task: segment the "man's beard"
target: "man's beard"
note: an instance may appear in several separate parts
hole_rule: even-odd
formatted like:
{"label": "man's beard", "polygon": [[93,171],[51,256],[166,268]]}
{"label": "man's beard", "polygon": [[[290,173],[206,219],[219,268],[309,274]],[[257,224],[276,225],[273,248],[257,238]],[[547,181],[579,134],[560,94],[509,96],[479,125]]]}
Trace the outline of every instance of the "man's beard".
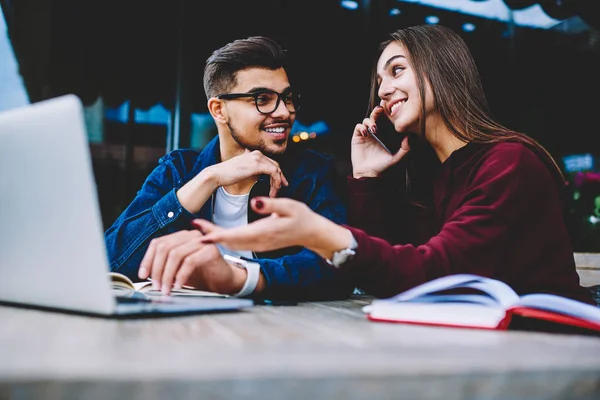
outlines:
{"label": "man's beard", "polygon": [[287,140],[287,138],[279,140],[275,140],[273,144],[280,145],[284,145],[283,149],[278,152],[273,152],[269,150],[266,144],[262,138],[259,139],[258,143],[254,144],[249,143],[242,135],[238,133],[231,123],[227,122],[228,127],[231,133],[232,138],[238,145],[251,151],[258,150],[265,155],[275,160],[279,157],[284,153],[286,148],[285,144]]}

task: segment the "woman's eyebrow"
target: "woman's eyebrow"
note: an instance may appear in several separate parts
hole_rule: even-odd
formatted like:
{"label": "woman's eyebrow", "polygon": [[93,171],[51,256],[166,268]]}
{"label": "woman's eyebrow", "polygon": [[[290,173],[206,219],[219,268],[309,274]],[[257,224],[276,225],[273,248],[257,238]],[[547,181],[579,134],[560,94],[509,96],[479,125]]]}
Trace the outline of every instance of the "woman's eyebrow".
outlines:
{"label": "woman's eyebrow", "polygon": [[[383,70],[386,70],[393,61],[399,58],[407,58],[403,55],[395,55],[391,57],[384,63]],[[379,77],[380,75],[378,72],[377,76]]]}
{"label": "woman's eyebrow", "polygon": [[384,65],[383,69],[387,69],[389,66],[395,59],[400,58],[405,58],[405,56],[401,55],[396,55],[389,58]]}

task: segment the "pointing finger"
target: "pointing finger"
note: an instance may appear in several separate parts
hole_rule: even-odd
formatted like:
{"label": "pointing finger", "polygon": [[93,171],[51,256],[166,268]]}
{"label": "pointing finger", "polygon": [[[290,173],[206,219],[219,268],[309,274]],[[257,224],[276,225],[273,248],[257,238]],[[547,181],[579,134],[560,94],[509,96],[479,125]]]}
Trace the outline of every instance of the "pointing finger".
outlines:
{"label": "pointing finger", "polygon": [[200,230],[203,234],[207,234],[216,231],[220,229],[218,226],[206,220],[200,219],[193,219],[191,223],[194,227]]}

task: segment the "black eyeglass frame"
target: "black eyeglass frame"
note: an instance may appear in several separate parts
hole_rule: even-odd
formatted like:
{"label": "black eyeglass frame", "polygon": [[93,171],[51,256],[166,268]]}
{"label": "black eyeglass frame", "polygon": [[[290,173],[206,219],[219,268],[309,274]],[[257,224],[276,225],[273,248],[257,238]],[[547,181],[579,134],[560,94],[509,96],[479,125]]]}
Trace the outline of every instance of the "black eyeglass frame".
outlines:
{"label": "black eyeglass frame", "polygon": [[[300,106],[300,94],[293,91],[289,89],[281,93],[279,93],[273,90],[259,90],[254,92],[240,93],[227,93],[214,96],[218,99],[223,100],[232,100],[236,99],[249,97],[253,97],[256,109],[260,113],[266,115],[273,113],[278,108],[283,97],[288,96],[291,92],[292,98],[292,105],[294,109],[291,111],[284,99],[283,101],[287,108],[290,113],[295,113],[299,110]],[[267,93],[271,93],[277,95],[277,100],[272,111],[266,112],[261,111],[258,104],[258,98],[262,95]]]}

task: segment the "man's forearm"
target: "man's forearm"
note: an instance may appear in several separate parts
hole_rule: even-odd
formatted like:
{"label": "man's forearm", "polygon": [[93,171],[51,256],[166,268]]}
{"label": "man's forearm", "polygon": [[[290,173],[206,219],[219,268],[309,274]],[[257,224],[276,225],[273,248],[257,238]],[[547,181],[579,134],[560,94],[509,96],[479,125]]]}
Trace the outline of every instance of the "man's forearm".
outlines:
{"label": "man's forearm", "polygon": [[[182,208],[176,196],[175,190],[171,190],[157,201],[153,200],[145,202],[135,200],[127,211],[125,211],[105,233],[105,238],[111,269],[124,273],[131,278],[137,277],[137,269],[150,240],[163,235],[185,229],[189,229],[190,223],[196,216]],[[146,203],[153,203],[150,207]]]}
{"label": "man's forearm", "polygon": [[193,214],[197,213],[211,196],[216,188],[216,185],[212,175],[206,168],[177,191],[177,197],[181,205],[189,212]]}
{"label": "man's forearm", "polygon": [[305,248],[298,253],[275,259],[256,259],[261,265],[261,279],[264,275],[265,287],[259,292],[255,291],[254,294],[260,293],[259,297],[312,300],[337,299],[345,298],[351,294],[354,288],[354,284],[341,274],[339,270],[329,265],[317,254]]}

